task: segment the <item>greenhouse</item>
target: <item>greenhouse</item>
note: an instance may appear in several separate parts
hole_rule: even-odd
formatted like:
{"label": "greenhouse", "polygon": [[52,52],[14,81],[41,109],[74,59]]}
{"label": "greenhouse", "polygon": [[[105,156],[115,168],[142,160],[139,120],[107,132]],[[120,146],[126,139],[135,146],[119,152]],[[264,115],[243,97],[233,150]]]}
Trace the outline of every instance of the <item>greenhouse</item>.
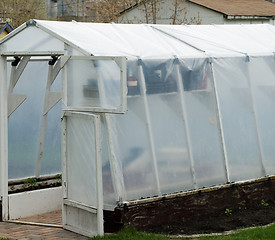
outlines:
{"label": "greenhouse", "polygon": [[275,27],[270,25],[220,25],[189,26],[109,24],[29,20],[0,41],[0,128],[1,136],[0,141],[2,216],[4,221],[12,218],[13,198],[8,192],[8,180],[56,174],[62,172],[62,193],[63,227],[90,236],[103,233],[103,210],[113,211],[116,206],[130,203],[142,199],[188,191],[235,182],[250,180],[275,175],[275,107]]}

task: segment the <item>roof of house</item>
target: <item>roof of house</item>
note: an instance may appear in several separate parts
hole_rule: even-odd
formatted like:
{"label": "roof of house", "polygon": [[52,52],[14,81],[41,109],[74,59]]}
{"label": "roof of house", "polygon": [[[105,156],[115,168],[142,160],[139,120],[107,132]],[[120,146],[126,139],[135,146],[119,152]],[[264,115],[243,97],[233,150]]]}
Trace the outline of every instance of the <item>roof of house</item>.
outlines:
{"label": "roof of house", "polygon": [[191,2],[202,6],[221,13],[226,15],[237,16],[275,16],[275,4],[266,0],[188,0]]}
{"label": "roof of house", "polygon": [[5,31],[9,33],[14,29],[7,23],[0,23],[0,34],[4,31]]}
{"label": "roof of house", "polygon": [[[220,13],[225,15],[232,16],[249,16],[266,17],[270,17],[275,16],[275,4],[266,0],[185,0],[190,2]],[[119,13],[121,14],[120,15],[131,10],[132,9],[140,5],[143,1],[139,1],[139,2],[134,4],[128,8]]]}

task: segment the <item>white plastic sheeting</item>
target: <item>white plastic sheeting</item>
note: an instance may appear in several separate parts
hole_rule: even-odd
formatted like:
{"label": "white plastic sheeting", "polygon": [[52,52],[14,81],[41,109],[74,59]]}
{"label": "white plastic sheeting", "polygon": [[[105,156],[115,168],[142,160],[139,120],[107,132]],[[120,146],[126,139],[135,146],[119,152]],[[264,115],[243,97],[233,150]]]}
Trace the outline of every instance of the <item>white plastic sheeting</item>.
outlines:
{"label": "white plastic sheeting", "polygon": [[[40,40],[35,43],[35,38],[29,39],[32,43],[21,51],[42,51],[42,45],[48,51],[50,46],[44,43],[49,38],[49,43],[57,41],[52,51],[63,51],[72,57],[68,62],[64,71],[65,94],[64,109],[73,108],[84,111],[89,107],[114,109],[121,103],[121,99],[127,97],[127,112],[123,114],[101,113],[102,159],[104,202],[113,205],[119,201],[130,200],[211,186],[230,182],[247,180],[275,174],[274,106],[275,76],[275,27],[268,25],[201,26],[135,25],[54,22],[36,20],[36,24],[27,28],[32,28],[31,32],[38,35]],[[81,194],[82,190],[72,185],[80,185],[81,168],[88,166],[92,174],[94,170],[91,165],[94,154],[87,145],[93,133],[89,128],[88,123],[78,121],[68,123],[72,134],[68,140],[72,148],[70,154],[75,159],[80,158],[81,164],[68,160],[74,170],[70,176],[73,195]],[[118,83],[125,81],[121,77],[122,69],[113,60],[94,63],[90,56],[106,56],[127,57],[127,96],[121,89]],[[24,37],[28,40],[28,34],[23,30],[18,33],[17,39],[2,40],[2,52],[19,49],[18,38]],[[95,190],[90,183],[83,186],[89,194]],[[83,194],[83,202],[89,204],[94,200]],[[59,42],[65,42],[63,50]]]}
{"label": "white plastic sheeting", "polygon": [[[42,123],[45,90],[47,81],[48,61],[41,61],[37,62],[29,62],[19,80],[13,91],[15,94],[24,94],[28,97],[24,102],[9,118],[9,178],[20,178],[32,176],[34,175],[36,165],[38,156],[38,152],[40,141],[40,131]],[[60,159],[61,149],[61,145],[60,136],[61,132],[60,127],[61,105],[60,103],[50,110],[48,119],[47,120],[47,127],[45,139],[45,145],[42,163],[41,174],[53,174],[61,171],[61,163]],[[61,79],[59,75],[52,87],[52,91],[61,91]],[[8,69],[10,70],[10,63],[8,63]]]}
{"label": "white plastic sheeting", "polygon": [[[136,92],[129,88],[128,99],[128,114],[112,116],[112,136],[118,158],[122,162],[118,163],[122,169],[123,175],[116,177],[124,177],[126,199],[134,199],[144,196],[152,196],[160,194],[186,190],[223,183],[227,181],[225,166],[218,119],[211,67],[208,59],[167,60],[150,60],[135,62],[129,62],[128,72],[133,71],[129,68],[139,68],[138,81],[140,85],[143,80],[146,84],[146,90],[137,87]],[[145,111],[148,106],[148,112]]]}
{"label": "white plastic sheeting", "polygon": [[67,64],[68,74],[67,82],[68,92],[67,94],[68,98],[68,102],[67,103],[68,107],[86,108],[103,109],[118,109],[122,103],[121,102],[122,89],[121,88],[121,81],[122,81],[120,72],[121,70],[115,61],[107,60],[100,60],[70,59]]}
{"label": "white plastic sheeting", "polygon": [[96,182],[96,178],[90,176],[96,176],[96,153],[94,132],[95,132],[93,120],[88,120],[84,118],[78,117],[67,117],[67,152],[68,160],[67,164],[68,198],[71,200],[77,201],[88,205],[97,207]]}
{"label": "white plastic sheeting", "polygon": [[71,23],[63,22],[54,22],[37,20],[38,25],[69,41],[87,52],[96,56],[128,56],[144,58],[162,58],[174,56],[194,57],[202,54],[202,52],[215,56],[225,55],[250,54],[262,54],[275,52],[275,43],[273,40],[275,37],[274,26],[266,24],[252,25],[254,24],[246,25],[176,25],[114,24],[82,23],[73,22]]}

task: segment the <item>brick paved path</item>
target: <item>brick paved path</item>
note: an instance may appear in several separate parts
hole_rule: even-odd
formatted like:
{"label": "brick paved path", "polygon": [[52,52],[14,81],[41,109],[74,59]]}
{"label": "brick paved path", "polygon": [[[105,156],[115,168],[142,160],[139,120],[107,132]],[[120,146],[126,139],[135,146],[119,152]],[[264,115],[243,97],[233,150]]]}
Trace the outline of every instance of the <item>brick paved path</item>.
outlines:
{"label": "brick paved path", "polygon": [[20,221],[31,222],[38,223],[42,223],[49,224],[58,225],[62,226],[62,211],[60,210],[61,211],[56,211],[44,214],[33,216],[34,217],[21,218]]}
{"label": "brick paved path", "polygon": [[[65,230],[60,227],[37,226],[25,224],[12,223],[8,222],[0,222],[0,238],[7,238],[21,240],[25,240],[30,239],[34,240],[47,239],[55,240],[56,239],[79,240],[87,240],[88,238],[78,234]],[[47,214],[40,215],[33,217],[21,219],[19,220],[30,222],[37,222],[49,224],[60,225],[62,224],[61,215],[61,211]]]}

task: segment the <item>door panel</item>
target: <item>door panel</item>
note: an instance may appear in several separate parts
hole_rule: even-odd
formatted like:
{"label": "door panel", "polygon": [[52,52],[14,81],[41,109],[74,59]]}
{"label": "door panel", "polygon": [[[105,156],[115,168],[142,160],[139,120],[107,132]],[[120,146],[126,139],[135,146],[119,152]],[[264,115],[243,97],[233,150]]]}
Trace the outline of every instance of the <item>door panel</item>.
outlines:
{"label": "door panel", "polygon": [[64,189],[63,202],[63,228],[88,236],[103,235],[102,184],[101,153],[100,138],[100,116],[86,113],[66,112],[63,119],[63,185]]}

